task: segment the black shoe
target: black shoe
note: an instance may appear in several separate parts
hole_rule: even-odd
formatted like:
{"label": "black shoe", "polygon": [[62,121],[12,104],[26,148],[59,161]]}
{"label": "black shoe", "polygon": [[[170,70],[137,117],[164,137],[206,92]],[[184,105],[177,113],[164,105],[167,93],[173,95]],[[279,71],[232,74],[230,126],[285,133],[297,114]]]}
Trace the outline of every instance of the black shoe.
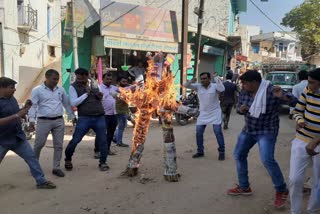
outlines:
{"label": "black shoe", "polygon": [[223,127],[223,129],[226,129],[224,130],[228,129],[228,125],[225,124]]}
{"label": "black shoe", "polygon": [[121,144],[117,144],[117,146],[122,147],[129,147],[129,145],[128,144],[120,143]]}
{"label": "black shoe", "polygon": [[193,155],[192,158],[197,158],[204,157],[204,154],[202,153],[197,153]]}
{"label": "black shoe", "polygon": [[221,161],[225,160],[225,153],[219,153],[219,155],[218,160]]}
{"label": "black shoe", "polygon": [[60,169],[55,169],[52,171],[52,175],[53,174],[59,177],[64,177],[65,176],[64,172]]}
{"label": "black shoe", "polygon": [[69,161],[65,160],[65,169],[69,171],[70,171],[74,168],[73,167],[72,161]]}

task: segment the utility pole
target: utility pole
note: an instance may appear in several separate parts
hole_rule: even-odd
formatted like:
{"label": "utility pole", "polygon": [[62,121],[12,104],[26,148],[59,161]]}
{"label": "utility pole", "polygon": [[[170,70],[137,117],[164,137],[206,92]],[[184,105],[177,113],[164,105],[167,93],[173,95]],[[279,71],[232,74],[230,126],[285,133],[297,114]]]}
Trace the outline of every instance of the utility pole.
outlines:
{"label": "utility pole", "polygon": [[[189,0],[182,0],[182,34],[181,39],[182,37],[181,51],[180,70],[181,70],[180,77],[180,81],[181,85],[186,81],[187,77],[187,61],[188,41],[188,16],[189,4]],[[185,95],[186,91],[187,90],[183,87],[181,87],[180,92],[181,95]]]}
{"label": "utility pole", "polygon": [[194,12],[198,15],[198,22],[197,35],[198,39],[196,45],[195,67],[194,70],[194,77],[198,78],[199,62],[200,55],[201,39],[202,29],[202,25],[204,21],[203,22],[204,4],[204,0],[200,0],[200,5],[197,11]]}
{"label": "utility pole", "polygon": [[5,76],[4,65],[4,55],[3,40],[3,32],[2,23],[0,23],[0,71],[1,69],[0,73],[0,77],[4,77]]}
{"label": "utility pole", "polygon": [[72,30],[73,46],[73,53],[74,65],[74,69],[75,69],[79,68],[78,57],[78,46],[77,31],[77,27],[75,23],[75,13],[76,15],[75,8],[75,0],[71,0],[72,12]]}

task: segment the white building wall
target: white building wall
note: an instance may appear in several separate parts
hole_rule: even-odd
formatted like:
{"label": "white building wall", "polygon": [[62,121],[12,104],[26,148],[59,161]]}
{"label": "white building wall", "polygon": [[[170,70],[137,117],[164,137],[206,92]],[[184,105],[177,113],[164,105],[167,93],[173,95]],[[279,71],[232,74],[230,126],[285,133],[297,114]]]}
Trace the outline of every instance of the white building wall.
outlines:
{"label": "white building wall", "polygon": [[[30,86],[40,73],[42,69],[54,61],[61,58],[61,16],[60,18],[61,8],[60,1],[44,0],[24,0],[25,5],[29,4],[33,9],[37,10],[38,16],[38,21],[37,30],[21,32],[18,28],[18,17],[17,0],[3,0],[4,4],[4,18],[1,20],[3,28],[4,54],[4,72],[5,76],[15,79],[19,83],[17,88],[16,97],[21,97],[24,91],[29,89]],[[51,27],[50,38],[48,38],[47,31],[47,9],[48,5],[52,8],[51,13]],[[48,46],[49,45],[55,46],[55,57],[49,57]]]}

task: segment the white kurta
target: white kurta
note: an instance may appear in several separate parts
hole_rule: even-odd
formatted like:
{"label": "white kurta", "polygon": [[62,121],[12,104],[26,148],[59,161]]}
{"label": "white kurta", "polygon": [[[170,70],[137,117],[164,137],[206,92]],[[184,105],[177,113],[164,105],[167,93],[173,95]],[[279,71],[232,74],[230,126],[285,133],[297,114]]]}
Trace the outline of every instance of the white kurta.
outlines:
{"label": "white kurta", "polygon": [[225,88],[221,80],[217,77],[215,77],[215,83],[210,83],[210,84],[207,89],[200,84],[198,83],[191,83],[190,81],[184,84],[185,87],[192,89],[197,91],[197,93],[200,105],[200,114],[198,118],[197,119],[197,125],[204,125],[221,124],[222,122],[222,114],[219,99],[219,92],[224,92]]}

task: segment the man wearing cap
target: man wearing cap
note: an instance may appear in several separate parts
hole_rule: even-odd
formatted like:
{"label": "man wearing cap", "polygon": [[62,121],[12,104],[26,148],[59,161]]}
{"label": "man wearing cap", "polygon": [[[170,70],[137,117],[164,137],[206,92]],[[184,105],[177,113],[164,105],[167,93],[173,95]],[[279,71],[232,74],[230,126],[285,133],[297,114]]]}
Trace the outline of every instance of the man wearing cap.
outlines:
{"label": "man wearing cap", "polygon": [[106,125],[104,117],[105,112],[102,103],[103,94],[99,91],[98,87],[94,85],[93,81],[89,81],[88,74],[88,70],[83,68],[79,68],[75,70],[76,77],[76,81],[71,85],[69,89],[70,100],[72,106],[76,106],[78,110],[78,121],[72,138],[67,147],[65,151],[65,168],[68,170],[72,170],[73,166],[72,161],[72,157],[76,147],[81,141],[85,134],[91,129],[96,133],[96,139],[100,149],[100,154],[99,167],[101,171],[105,171],[109,169],[109,167],[106,162],[107,158],[107,148],[106,129]]}
{"label": "man wearing cap", "polygon": [[64,128],[65,128],[63,116],[64,112],[63,107],[65,108],[71,118],[74,120],[75,116],[71,107],[69,100],[63,87],[57,86],[59,79],[59,74],[56,70],[50,69],[44,74],[46,79],[43,84],[37,87],[32,90],[31,100],[33,104],[29,112],[30,127],[33,131],[35,128],[35,121],[37,121],[36,134],[34,148],[35,155],[39,160],[40,153],[46,142],[48,136],[51,131],[52,134],[54,151],[53,158],[53,169],[52,173],[59,177],[65,177],[64,172],[60,168],[60,162],[62,157],[64,137]]}

